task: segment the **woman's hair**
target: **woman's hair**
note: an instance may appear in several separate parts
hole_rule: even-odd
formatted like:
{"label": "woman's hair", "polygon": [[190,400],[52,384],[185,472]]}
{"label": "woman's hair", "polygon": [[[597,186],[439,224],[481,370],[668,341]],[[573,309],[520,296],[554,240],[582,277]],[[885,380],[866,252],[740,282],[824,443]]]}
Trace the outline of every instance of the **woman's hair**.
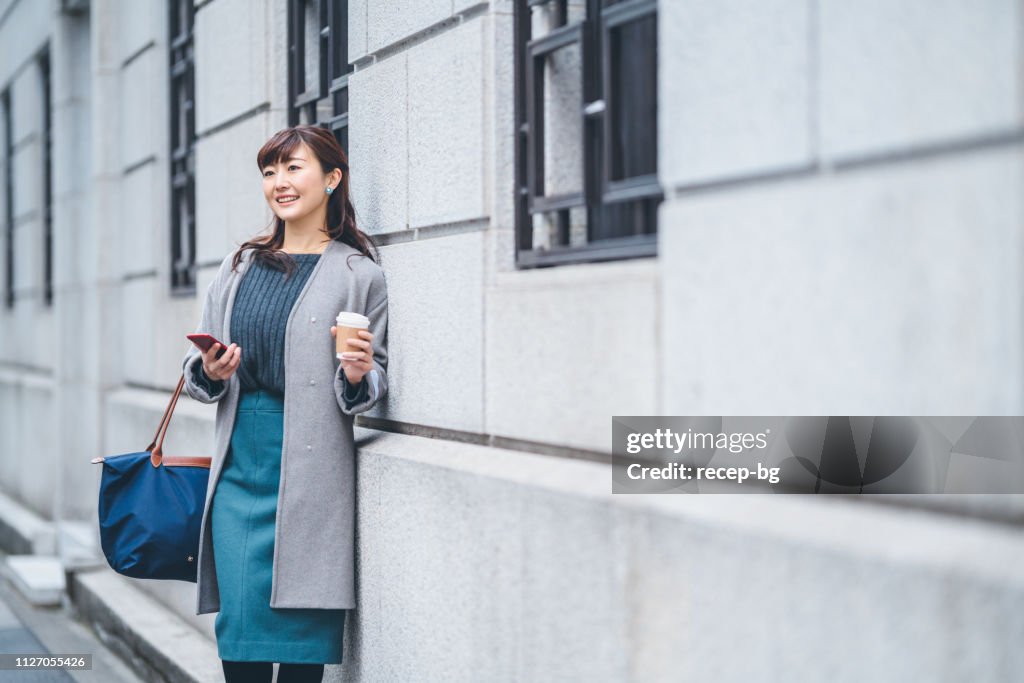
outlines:
{"label": "woman's hair", "polygon": [[[337,168],[342,171],[342,182],[328,198],[326,227],[330,239],[346,243],[375,262],[379,262],[379,255],[372,239],[357,228],[354,208],[350,200],[349,169],[346,155],[332,134],[324,128],[310,125],[298,125],[281,130],[275,134],[262,146],[257,155],[257,164],[259,169],[287,160],[303,142],[315,154],[325,174]],[[285,220],[275,216],[273,232],[270,236],[251,240],[242,244],[236,252],[232,264],[232,271],[238,266],[243,249],[254,248],[253,258],[269,267],[286,272],[287,279],[296,267],[295,261],[286,253],[279,251],[283,245],[285,234]]]}

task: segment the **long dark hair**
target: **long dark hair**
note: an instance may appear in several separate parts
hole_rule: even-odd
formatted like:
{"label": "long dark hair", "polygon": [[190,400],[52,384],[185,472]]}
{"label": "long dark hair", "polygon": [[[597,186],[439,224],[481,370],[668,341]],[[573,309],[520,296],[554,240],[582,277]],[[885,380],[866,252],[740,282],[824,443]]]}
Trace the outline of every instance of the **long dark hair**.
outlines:
{"label": "long dark hair", "polygon": [[[257,166],[261,169],[289,158],[300,145],[305,143],[318,159],[324,174],[329,173],[336,168],[342,171],[342,181],[329,197],[327,203],[327,231],[330,239],[348,244],[373,261],[379,264],[379,254],[371,238],[357,228],[354,208],[350,200],[349,168],[346,154],[331,133],[323,128],[311,125],[300,125],[283,129],[275,134],[262,146],[257,155]],[[273,269],[286,272],[287,279],[296,267],[295,260],[281,250],[285,235],[285,221],[275,216],[273,232],[270,236],[254,239],[241,244],[233,259],[232,271],[238,266],[243,249],[254,248],[253,258]]]}

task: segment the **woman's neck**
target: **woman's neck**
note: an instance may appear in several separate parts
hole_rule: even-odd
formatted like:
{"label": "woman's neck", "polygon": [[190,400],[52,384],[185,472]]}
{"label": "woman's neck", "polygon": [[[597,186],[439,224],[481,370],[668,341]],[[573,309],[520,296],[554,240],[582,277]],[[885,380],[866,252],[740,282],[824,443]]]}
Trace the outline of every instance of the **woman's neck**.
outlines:
{"label": "woman's neck", "polygon": [[298,253],[310,252],[315,253],[323,251],[330,238],[324,225],[326,220],[325,212],[315,212],[320,215],[309,215],[297,221],[285,223],[284,239],[282,249],[287,252]]}

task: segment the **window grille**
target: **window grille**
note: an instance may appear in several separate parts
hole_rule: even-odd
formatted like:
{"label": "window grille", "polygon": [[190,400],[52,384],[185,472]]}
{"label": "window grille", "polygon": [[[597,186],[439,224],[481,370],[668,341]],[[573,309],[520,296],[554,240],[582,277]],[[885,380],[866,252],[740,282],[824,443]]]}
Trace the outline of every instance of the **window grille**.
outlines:
{"label": "window grille", "polygon": [[353,69],[348,62],[348,0],[288,0],[288,88],[289,94],[288,125],[317,124],[329,129],[347,154],[348,146],[348,78]]}
{"label": "window grille", "polygon": [[195,230],[195,143],[196,139],[195,116],[195,95],[193,31],[195,10],[193,0],[169,0],[170,18],[170,117],[171,273],[171,290],[177,293],[193,293],[196,285]]}
{"label": "window grille", "polygon": [[516,262],[522,268],[656,255],[657,209],[664,196],[657,177],[657,0],[515,0],[516,96]]}
{"label": "window grille", "polygon": [[53,163],[51,93],[51,72],[49,47],[47,46],[37,59],[40,75],[40,84],[42,92],[43,126],[42,146],[43,158],[43,176],[42,180],[43,194],[42,214],[44,243],[44,279],[43,286],[44,304],[51,307],[53,299],[53,194],[52,173]]}
{"label": "window grille", "polygon": [[13,162],[12,101],[10,86],[0,93],[0,102],[3,106],[3,177],[4,187],[5,275],[4,298],[6,308],[11,309],[14,305],[14,207]]}

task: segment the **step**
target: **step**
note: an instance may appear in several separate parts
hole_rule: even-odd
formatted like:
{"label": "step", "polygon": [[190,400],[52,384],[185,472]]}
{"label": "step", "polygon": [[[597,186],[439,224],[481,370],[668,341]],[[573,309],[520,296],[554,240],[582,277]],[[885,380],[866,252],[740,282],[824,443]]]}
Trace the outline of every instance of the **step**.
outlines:
{"label": "step", "polygon": [[174,683],[223,683],[223,672],[215,643],[160,603],[135,586],[132,580],[119,575],[108,568],[77,571],[70,578],[69,594],[79,619],[89,624],[108,648],[114,652],[144,680]]}
{"label": "step", "polygon": [[53,555],[56,551],[56,536],[53,525],[20,503],[0,492],[0,548],[11,554],[40,555]]}
{"label": "step", "polygon": [[65,590],[65,572],[60,560],[53,556],[27,555],[9,555],[3,565],[4,575],[26,600],[35,606],[60,606]]}

